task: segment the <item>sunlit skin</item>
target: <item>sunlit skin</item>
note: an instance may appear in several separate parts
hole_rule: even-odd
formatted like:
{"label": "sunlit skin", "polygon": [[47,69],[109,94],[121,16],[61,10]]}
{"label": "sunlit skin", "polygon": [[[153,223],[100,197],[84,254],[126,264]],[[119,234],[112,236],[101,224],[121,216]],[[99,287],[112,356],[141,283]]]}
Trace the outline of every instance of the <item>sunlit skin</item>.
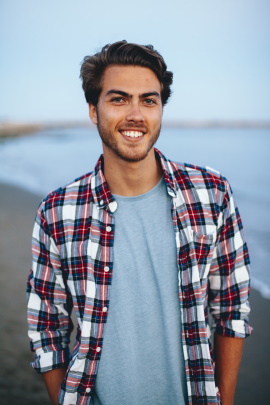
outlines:
{"label": "sunlit skin", "polygon": [[130,195],[128,187],[136,183],[136,191],[132,193],[144,192],[153,187],[160,177],[161,173],[155,159],[153,146],[159,137],[163,109],[161,99],[161,85],[155,74],[151,69],[139,66],[126,66],[112,65],[107,67],[103,75],[102,89],[97,106],[90,104],[89,109],[90,118],[98,127],[103,147],[105,167],[105,176],[112,192],[116,192],[114,185],[117,183],[118,192],[121,187],[121,195]]}

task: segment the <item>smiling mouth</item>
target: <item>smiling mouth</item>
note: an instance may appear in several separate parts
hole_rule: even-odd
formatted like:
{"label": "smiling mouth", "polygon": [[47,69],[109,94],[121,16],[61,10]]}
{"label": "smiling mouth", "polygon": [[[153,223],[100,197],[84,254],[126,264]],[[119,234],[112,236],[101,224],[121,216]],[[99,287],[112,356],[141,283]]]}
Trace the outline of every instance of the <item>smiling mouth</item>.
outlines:
{"label": "smiling mouth", "polygon": [[143,132],[139,131],[132,131],[128,130],[130,131],[120,131],[122,135],[132,138],[138,138],[143,136],[144,134]]}

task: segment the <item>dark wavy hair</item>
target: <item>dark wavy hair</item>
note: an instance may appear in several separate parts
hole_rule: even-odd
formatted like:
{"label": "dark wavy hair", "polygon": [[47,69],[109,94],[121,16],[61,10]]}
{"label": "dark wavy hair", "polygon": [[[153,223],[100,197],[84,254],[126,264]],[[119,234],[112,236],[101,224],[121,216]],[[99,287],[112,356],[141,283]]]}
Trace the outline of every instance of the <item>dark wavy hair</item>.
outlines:
{"label": "dark wavy hair", "polygon": [[173,73],[167,70],[167,66],[162,56],[154,49],[152,45],[140,45],[128,42],[124,40],[105,45],[101,50],[101,51],[91,56],[86,56],[83,61],[81,66],[80,77],[82,80],[82,85],[87,103],[90,103],[96,106],[97,105],[102,88],[102,76],[107,66],[112,65],[135,65],[150,68],[156,75],[161,84],[161,95],[162,105],[166,104],[171,94],[170,86],[173,80]]}

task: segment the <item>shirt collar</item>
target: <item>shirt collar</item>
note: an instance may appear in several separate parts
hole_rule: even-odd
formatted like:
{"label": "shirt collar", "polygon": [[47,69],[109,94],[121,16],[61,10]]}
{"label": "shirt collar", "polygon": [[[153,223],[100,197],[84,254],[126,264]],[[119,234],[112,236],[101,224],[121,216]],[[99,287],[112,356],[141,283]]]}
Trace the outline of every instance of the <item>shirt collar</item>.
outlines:
{"label": "shirt collar", "polygon": [[112,213],[116,210],[117,204],[110,191],[103,172],[104,163],[103,165],[104,160],[103,155],[101,155],[96,165],[91,177],[91,188],[94,201],[98,206],[98,208],[105,209]]}
{"label": "shirt collar", "polygon": [[[101,155],[96,165],[91,177],[91,188],[94,201],[100,209],[105,209],[112,213],[116,210],[117,204],[110,191],[103,172],[104,163],[103,155]],[[160,162],[163,174],[164,179],[167,187],[167,192],[171,197],[175,197],[177,189],[178,188],[174,173],[174,169],[171,162],[157,149],[155,147],[155,156]]]}
{"label": "shirt collar", "polygon": [[178,188],[178,184],[175,177],[175,169],[173,166],[172,162],[165,157],[159,150],[155,148],[155,153],[156,157],[160,162],[163,173],[163,176],[167,187],[167,191],[170,196],[175,197],[176,197],[176,193]]}

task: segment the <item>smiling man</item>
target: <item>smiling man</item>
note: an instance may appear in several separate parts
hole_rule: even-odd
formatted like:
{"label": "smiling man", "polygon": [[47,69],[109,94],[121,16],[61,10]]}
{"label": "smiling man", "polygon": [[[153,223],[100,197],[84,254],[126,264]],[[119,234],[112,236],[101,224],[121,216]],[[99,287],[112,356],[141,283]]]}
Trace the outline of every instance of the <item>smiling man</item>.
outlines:
{"label": "smiling man", "polygon": [[[52,403],[68,405],[150,405],[215,404],[232,405],[244,339],[252,331],[248,324],[249,260],[246,244],[243,238],[241,221],[227,180],[216,171],[192,165],[173,163],[153,147],[160,134],[163,109],[171,93],[172,76],[160,54],[150,46],[142,46],[121,41],[104,47],[99,53],[85,58],[80,72],[91,121],[97,125],[103,147],[103,154],[98,161],[94,171],[51,193],[40,204],[33,232],[33,265],[28,281],[29,335],[36,358],[32,366],[43,375]],[[70,316],[73,307],[78,321],[76,342],[70,358],[68,347],[72,324]],[[208,311],[213,315],[215,332],[214,356],[209,338]]]}

